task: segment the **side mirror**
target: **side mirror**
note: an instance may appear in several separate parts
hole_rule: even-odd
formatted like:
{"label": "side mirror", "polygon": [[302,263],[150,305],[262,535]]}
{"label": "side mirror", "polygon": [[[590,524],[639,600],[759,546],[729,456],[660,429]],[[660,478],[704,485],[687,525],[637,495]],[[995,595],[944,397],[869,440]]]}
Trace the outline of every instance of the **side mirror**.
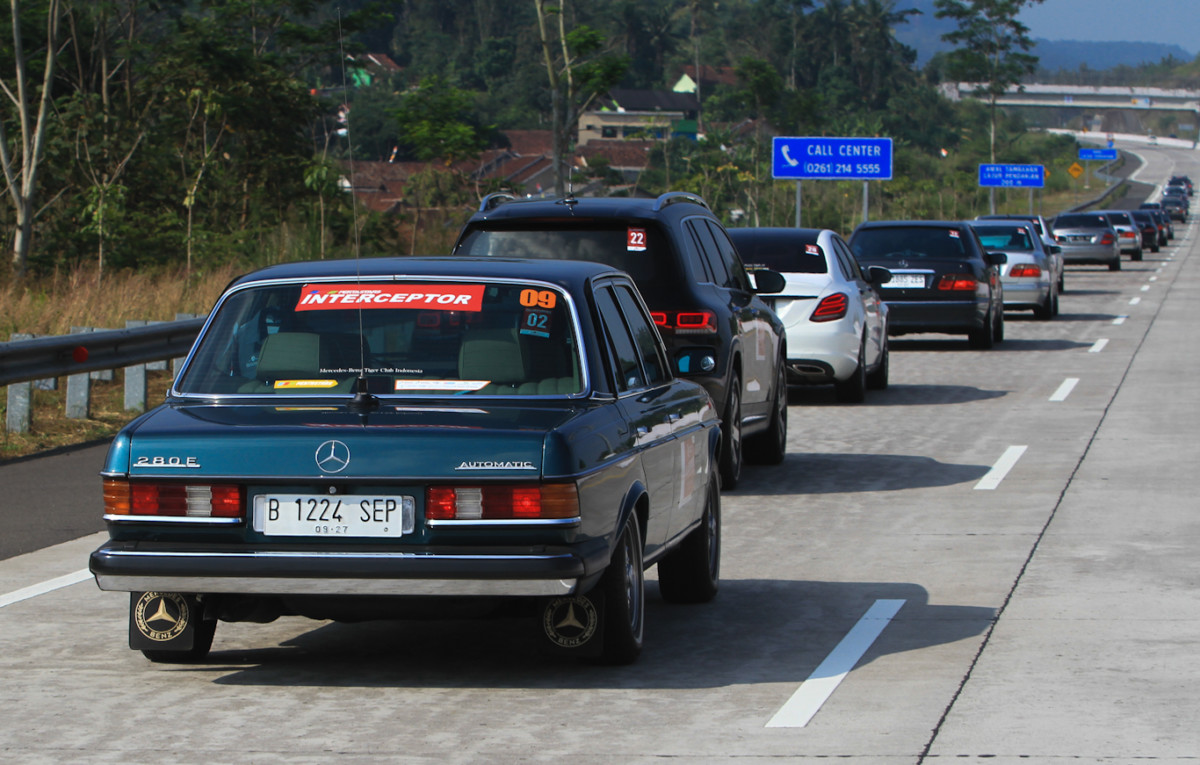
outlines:
{"label": "side mirror", "polygon": [[892,278],[892,273],[887,268],[879,266],[869,266],[867,270],[867,280],[871,283],[877,285],[884,284],[890,282]]}
{"label": "side mirror", "polygon": [[786,287],[786,280],[784,276],[778,272],[767,268],[763,268],[748,272],[752,279],[754,286],[754,292],[761,294],[781,293]]}
{"label": "side mirror", "polygon": [[1056,255],[1061,254],[1062,250],[1062,247],[1056,244],[1049,246],[1049,253]]}
{"label": "side mirror", "polygon": [[1001,252],[991,252],[987,254],[987,259],[990,265],[999,267],[1007,263],[1008,259],[1006,254]]}

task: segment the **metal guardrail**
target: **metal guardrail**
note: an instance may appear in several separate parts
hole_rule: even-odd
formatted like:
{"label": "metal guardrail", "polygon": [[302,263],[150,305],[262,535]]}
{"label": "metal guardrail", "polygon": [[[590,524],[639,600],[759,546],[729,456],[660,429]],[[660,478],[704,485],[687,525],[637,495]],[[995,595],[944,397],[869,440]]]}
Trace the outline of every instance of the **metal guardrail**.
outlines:
{"label": "metal guardrail", "polygon": [[0,385],[121,367],[182,356],[189,351],[207,318],[198,318],[127,329],[107,330],[21,341],[0,343]]}

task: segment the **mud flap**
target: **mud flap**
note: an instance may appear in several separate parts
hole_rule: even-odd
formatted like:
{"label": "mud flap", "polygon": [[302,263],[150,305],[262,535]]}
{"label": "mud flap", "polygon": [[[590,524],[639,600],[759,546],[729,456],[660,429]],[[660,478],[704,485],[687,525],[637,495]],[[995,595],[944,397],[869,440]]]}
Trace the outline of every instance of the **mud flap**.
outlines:
{"label": "mud flap", "polygon": [[551,650],[580,657],[593,658],[602,655],[604,640],[604,594],[598,586],[585,594],[557,598],[545,603],[541,617],[542,631],[551,644]]}
{"label": "mud flap", "polygon": [[203,615],[203,606],[194,596],[176,593],[156,592],[132,592],[130,601],[129,644],[131,649],[157,651],[189,651],[194,649],[196,630]]}

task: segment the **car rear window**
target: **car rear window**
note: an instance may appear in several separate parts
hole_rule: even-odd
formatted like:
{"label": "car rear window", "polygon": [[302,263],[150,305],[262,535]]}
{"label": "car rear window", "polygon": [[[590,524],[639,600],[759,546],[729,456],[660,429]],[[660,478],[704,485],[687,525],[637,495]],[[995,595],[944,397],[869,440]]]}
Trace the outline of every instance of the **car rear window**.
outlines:
{"label": "car rear window", "polygon": [[356,391],[356,381],[363,372],[370,392],[377,395],[462,396],[479,395],[565,395],[583,392],[583,377],[574,314],[566,295],[548,284],[476,281],[418,280],[355,283],[349,281],[276,284],[246,288],[231,293],[220,304],[175,388],[184,395],[349,395]]}
{"label": "car rear window", "polygon": [[1053,225],[1057,228],[1084,228],[1109,227],[1108,219],[1102,215],[1096,214],[1069,214],[1056,217]]}
{"label": "car rear window", "polygon": [[1028,230],[1022,226],[1008,225],[975,225],[974,227],[984,247],[990,250],[1033,251],[1033,243]]}
{"label": "car rear window", "polygon": [[729,233],[737,248],[743,262],[749,267],[761,266],[785,273],[800,273],[823,274],[829,272],[826,255],[814,238],[786,232],[769,232],[752,229],[730,229]]}
{"label": "car rear window", "polygon": [[864,228],[857,231],[852,238],[851,247],[856,257],[861,260],[958,259],[968,256],[962,233],[958,228],[934,227],[906,227],[883,227]]}
{"label": "car rear window", "polygon": [[454,254],[463,256],[577,260],[603,263],[624,271],[632,277],[647,303],[652,306],[670,304],[671,293],[685,279],[678,264],[678,259],[665,235],[654,223],[589,220],[565,225],[555,222],[537,222],[523,221],[521,227],[505,226],[501,227],[475,228],[467,233]]}

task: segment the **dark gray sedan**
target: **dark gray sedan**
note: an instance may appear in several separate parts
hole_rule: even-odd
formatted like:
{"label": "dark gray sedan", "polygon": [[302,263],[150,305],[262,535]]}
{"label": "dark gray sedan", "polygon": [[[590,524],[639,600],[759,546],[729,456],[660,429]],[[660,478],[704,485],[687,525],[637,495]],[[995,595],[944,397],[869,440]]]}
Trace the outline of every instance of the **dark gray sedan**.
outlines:
{"label": "dark gray sedan", "polygon": [[1103,213],[1067,213],[1054,218],[1051,227],[1055,240],[1062,249],[1062,256],[1065,264],[1106,264],[1111,271],[1121,270],[1120,248],[1118,235]]}

